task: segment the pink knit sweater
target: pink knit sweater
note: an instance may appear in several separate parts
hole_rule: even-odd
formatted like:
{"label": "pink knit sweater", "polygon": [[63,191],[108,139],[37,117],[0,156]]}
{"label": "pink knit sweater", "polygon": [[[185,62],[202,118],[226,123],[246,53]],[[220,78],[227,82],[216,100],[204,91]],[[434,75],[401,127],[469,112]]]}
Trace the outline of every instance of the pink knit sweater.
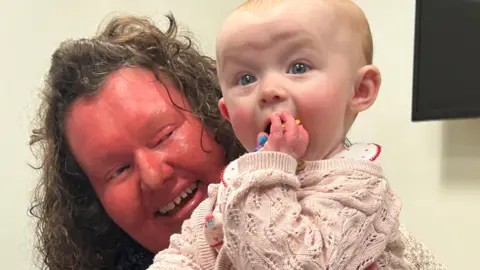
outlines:
{"label": "pink knit sweater", "polygon": [[[238,177],[231,180],[225,196],[225,210],[223,214],[225,243],[218,252],[209,246],[204,236],[205,218],[212,210],[216,202],[216,188],[211,189],[210,197],[197,208],[190,219],[184,222],[182,233],[171,237],[170,247],[156,255],[150,270],[164,269],[364,269],[374,262],[382,269],[414,269],[422,266],[414,252],[409,251],[407,260],[403,257],[406,239],[399,230],[398,218],[400,210],[400,203],[388,186],[380,166],[368,160],[352,159],[334,159],[311,162],[307,162],[305,169],[296,175],[297,161],[289,155],[273,152],[258,152],[244,155],[233,164],[239,169]],[[431,264],[435,267],[418,269],[445,269],[439,264]]]}

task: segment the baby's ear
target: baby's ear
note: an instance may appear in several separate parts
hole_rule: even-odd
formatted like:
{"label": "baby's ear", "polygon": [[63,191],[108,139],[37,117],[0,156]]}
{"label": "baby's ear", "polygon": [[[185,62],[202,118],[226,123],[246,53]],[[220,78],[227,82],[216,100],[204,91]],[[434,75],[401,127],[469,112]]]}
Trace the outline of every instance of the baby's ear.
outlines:
{"label": "baby's ear", "polygon": [[230,119],[227,107],[226,107],[223,96],[219,101],[218,104],[219,109],[222,116],[228,121],[230,121]]}
{"label": "baby's ear", "polygon": [[376,66],[372,65],[366,65],[359,69],[357,73],[357,78],[355,84],[355,91],[351,101],[350,107],[351,111],[355,113],[359,113],[369,108],[375,101],[377,97],[381,83],[381,75],[379,70]]}

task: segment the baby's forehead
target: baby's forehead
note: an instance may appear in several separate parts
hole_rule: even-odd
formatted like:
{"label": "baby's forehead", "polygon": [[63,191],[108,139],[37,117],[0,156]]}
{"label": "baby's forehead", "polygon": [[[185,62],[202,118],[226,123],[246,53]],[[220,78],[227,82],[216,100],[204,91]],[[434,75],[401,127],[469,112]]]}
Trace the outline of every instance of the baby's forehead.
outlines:
{"label": "baby's forehead", "polygon": [[[240,47],[239,44],[249,42],[265,35],[275,36],[274,34],[279,32],[283,35],[289,32],[297,33],[298,35],[308,33],[317,40],[322,40],[322,47],[333,46],[351,53],[353,57],[368,63],[372,62],[373,49],[371,33],[366,17],[362,10],[351,0],[250,0],[249,3],[260,3],[245,7],[245,5],[238,9],[226,20],[217,37],[216,48],[217,59],[220,65],[226,50],[236,50],[232,46]],[[274,39],[284,43],[285,39]]]}
{"label": "baby's forehead", "polygon": [[[322,4],[321,0],[317,2],[312,0],[288,1],[289,0],[268,9],[253,10],[245,9],[241,9],[236,11],[226,20],[217,37],[217,53],[234,46],[252,41],[256,41],[259,47],[263,44],[267,47],[278,42],[293,40],[299,38],[313,38],[323,40],[332,40],[332,35],[338,34],[339,30],[344,24],[339,21],[341,19],[330,5]],[[305,3],[317,3],[312,6]],[[299,5],[293,5],[290,3],[296,3]]]}

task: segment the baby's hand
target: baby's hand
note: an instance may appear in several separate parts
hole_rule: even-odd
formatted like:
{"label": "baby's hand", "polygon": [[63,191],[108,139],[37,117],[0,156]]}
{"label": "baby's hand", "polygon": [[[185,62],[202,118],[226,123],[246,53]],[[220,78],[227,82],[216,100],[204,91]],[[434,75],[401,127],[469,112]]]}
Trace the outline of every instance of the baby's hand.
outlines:
{"label": "baby's hand", "polygon": [[[282,113],[274,112],[270,118],[271,122],[270,134],[268,136],[268,140],[263,146],[262,150],[267,151],[276,151],[288,154],[298,159],[303,157],[306,151],[308,143],[308,134],[302,124],[297,124],[295,119],[289,114],[284,112]],[[282,123],[284,123],[284,127],[282,127]]]}

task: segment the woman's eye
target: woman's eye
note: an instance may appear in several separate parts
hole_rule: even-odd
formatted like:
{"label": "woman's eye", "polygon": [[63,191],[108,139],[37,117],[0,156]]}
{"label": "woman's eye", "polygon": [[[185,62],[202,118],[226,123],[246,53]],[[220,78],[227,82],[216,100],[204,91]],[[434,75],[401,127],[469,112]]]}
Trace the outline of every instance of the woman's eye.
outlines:
{"label": "woman's eye", "polygon": [[170,132],[164,136],[160,138],[160,139],[157,144],[157,145],[163,142],[169,138],[173,134],[173,130],[172,132]]}
{"label": "woman's eye", "polygon": [[244,86],[255,82],[256,80],[256,78],[250,75],[245,75],[241,77],[238,83],[240,85]]}
{"label": "woman's eye", "polygon": [[306,65],[302,63],[295,63],[289,68],[288,73],[293,74],[302,74],[308,71],[309,71],[309,67]]}
{"label": "woman's eye", "polygon": [[110,179],[112,179],[119,176],[121,174],[125,171],[129,169],[131,166],[129,165],[125,165],[127,166],[124,166],[118,169],[111,175]]}

